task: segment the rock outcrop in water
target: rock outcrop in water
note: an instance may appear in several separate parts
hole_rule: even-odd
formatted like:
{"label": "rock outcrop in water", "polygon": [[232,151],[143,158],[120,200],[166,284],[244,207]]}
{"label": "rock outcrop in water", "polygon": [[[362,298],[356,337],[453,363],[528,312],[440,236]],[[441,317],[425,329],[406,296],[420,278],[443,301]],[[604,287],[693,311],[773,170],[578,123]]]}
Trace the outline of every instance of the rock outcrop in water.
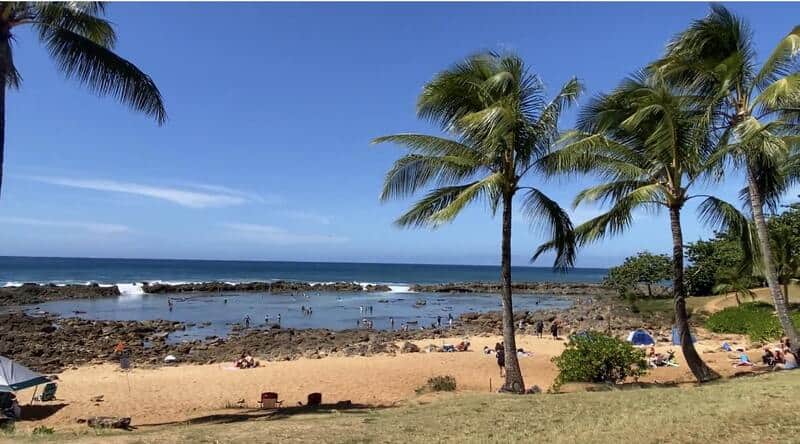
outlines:
{"label": "rock outcrop in water", "polygon": [[[514,282],[512,286],[514,293],[561,295],[605,296],[614,294],[613,290],[594,283],[525,282]],[[421,285],[417,284],[410,287],[410,291],[437,293],[498,293],[502,290],[499,282],[466,282],[464,283],[456,283]]]}
{"label": "rock outcrop in water", "polygon": [[[272,361],[333,356],[368,356],[376,354],[396,354],[401,352],[400,345],[412,340],[433,340],[443,337],[466,337],[486,334],[499,335],[503,332],[500,312],[486,313],[467,313],[460,316],[452,328],[416,330],[402,332],[355,330],[332,331],[325,329],[236,329],[226,338],[211,336],[204,339],[171,344],[167,340],[170,333],[182,330],[190,326],[175,322],[162,320],[146,321],[95,321],[76,318],[60,318],[49,316],[32,316],[21,313],[0,315],[0,353],[40,372],[56,372],[72,366],[94,363],[115,362],[113,350],[117,342],[123,341],[131,352],[131,361],[138,366],[160,366],[167,355],[174,355],[179,362],[201,364],[233,361],[244,352]],[[532,328],[537,320],[544,320],[546,327],[556,318],[562,325],[561,336],[587,329],[609,331],[623,338],[633,328],[644,328],[652,331],[657,340],[668,341],[672,319],[664,314],[646,315],[634,313],[625,305],[610,299],[599,300],[578,298],[571,309],[528,312],[516,312],[515,321],[522,320],[526,327],[518,334],[532,334]]]}
{"label": "rock outcrop in water", "polygon": [[69,299],[88,299],[119,296],[121,291],[115,286],[99,286],[98,284],[78,285],[61,285],[49,284],[43,285],[32,283],[27,283],[20,286],[12,287],[0,287],[0,306],[7,305],[20,305],[41,303],[47,301]]}
{"label": "rock outcrop in water", "polygon": [[382,292],[391,291],[391,288],[385,285],[367,285],[363,288],[361,284],[350,282],[320,283],[310,283],[291,281],[276,281],[271,282],[228,283],[224,282],[213,282],[174,284],[155,283],[143,285],[143,290],[147,293],[176,293],[199,292],[268,292],[277,293],[300,292]]}

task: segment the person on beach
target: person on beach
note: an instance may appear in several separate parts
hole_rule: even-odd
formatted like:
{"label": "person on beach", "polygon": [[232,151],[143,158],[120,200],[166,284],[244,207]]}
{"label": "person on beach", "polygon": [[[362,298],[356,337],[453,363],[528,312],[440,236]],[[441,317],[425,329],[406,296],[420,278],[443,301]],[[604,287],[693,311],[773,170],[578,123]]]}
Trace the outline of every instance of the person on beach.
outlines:
{"label": "person on beach", "polygon": [[264,318],[264,322],[265,324],[269,324],[269,314],[266,314]]}
{"label": "person on beach", "polygon": [[453,320],[453,317],[451,313],[448,313],[448,320],[451,321]]}
{"label": "person on beach", "polygon": [[250,327],[250,323],[251,319],[249,315],[246,315],[244,318],[245,328],[249,328]]}
{"label": "person on beach", "polygon": [[371,316],[373,313],[373,307],[371,304],[369,307],[369,312]]}
{"label": "person on beach", "polygon": [[555,340],[559,339],[558,332],[559,327],[558,320],[554,320],[551,324],[550,329],[553,339]]}
{"label": "person on beach", "polygon": [[798,361],[797,357],[794,352],[789,349],[783,349],[783,363],[776,363],[772,370],[789,370],[798,368]]}
{"label": "person on beach", "polygon": [[544,324],[542,320],[538,320],[536,323],[535,327],[536,335],[541,339],[543,335]]}
{"label": "person on beach", "polygon": [[227,298],[226,297],[223,301],[224,304],[227,304],[228,302]]}
{"label": "person on beach", "polygon": [[171,298],[168,298],[168,306],[170,313],[173,309],[173,304]]}
{"label": "person on beach", "polygon": [[498,342],[495,347],[495,351],[497,364],[500,370],[500,376],[505,378],[505,355],[504,348],[503,344]]}
{"label": "person on beach", "polygon": [[281,314],[278,314],[277,317],[277,324],[280,325],[281,323]]}
{"label": "person on beach", "polygon": [[438,316],[437,317],[437,323],[438,327],[442,327],[441,326],[442,317],[440,315]]}
{"label": "person on beach", "polygon": [[393,332],[394,330],[394,328],[395,322],[393,318],[394,317],[390,317],[389,319],[390,323],[390,328]]}
{"label": "person on beach", "polygon": [[449,328],[452,329],[453,327],[453,319],[451,316],[448,321],[449,325]]}
{"label": "person on beach", "polygon": [[309,306],[307,310],[307,315],[310,316],[311,316],[313,312],[311,306]]}
{"label": "person on beach", "polygon": [[770,347],[765,347],[764,349],[764,353],[762,356],[762,363],[771,367],[771,366],[775,365],[775,356],[769,348]]}
{"label": "person on beach", "polygon": [[522,331],[524,327],[524,323],[522,319],[521,319],[518,324],[518,328],[521,332]]}

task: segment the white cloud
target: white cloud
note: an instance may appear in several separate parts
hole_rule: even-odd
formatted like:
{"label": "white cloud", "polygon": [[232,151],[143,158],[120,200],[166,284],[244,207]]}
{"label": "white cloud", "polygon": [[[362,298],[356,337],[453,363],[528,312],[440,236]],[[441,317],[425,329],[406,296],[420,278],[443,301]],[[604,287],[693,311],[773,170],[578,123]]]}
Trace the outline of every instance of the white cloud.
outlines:
{"label": "white cloud", "polygon": [[129,227],[124,225],[89,222],[69,221],[46,220],[30,218],[12,217],[0,217],[0,223],[22,225],[38,227],[54,227],[83,230],[99,234],[118,234],[130,231]]}
{"label": "white cloud", "polygon": [[[221,187],[216,187],[209,185],[204,185],[207,191],[202,191],[165,187],[160,187],[148,185],[110,180],[84,179],[79,179],[60,177],[28,176],[28,178],[39,182],[75,188],[131,194],[164,200],[186,207],[197,208],[220,207],[238,205],[254,201],[253,195]],[[213,192],[207,188],[214,188]]]}
{"label": "white cloud", "polygon": [[348,238],[340,236],[319,234],[310,234],[294,233],[280,227],[266,225],[243,223],[229,223],[224,225],[234,234],[246,240],[278,245],[307,244],[335,244],[349,242]]}
{"label": "white cloud", "polygon": [[331,218],[327,216],[321,215],[314,213],[305,211],[293,210],[282,210],[277,213],[284,215],[288,217],[296,220],[309,222],[324,225],[329,225],[331,222]]}

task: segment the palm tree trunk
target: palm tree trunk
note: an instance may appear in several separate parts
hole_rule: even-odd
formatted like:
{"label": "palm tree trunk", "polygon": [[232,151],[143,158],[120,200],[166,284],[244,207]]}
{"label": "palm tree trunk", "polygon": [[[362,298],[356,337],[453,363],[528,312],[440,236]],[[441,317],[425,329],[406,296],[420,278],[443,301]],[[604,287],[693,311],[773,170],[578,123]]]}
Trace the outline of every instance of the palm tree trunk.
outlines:
{"label": "palm tree trunk", "polygon": [[505,383],[501,390],[514,393],[524,393],[525,387],[516,351],[514,316],[512,302],[511,252],[512,212],[512,204],[513,194],[504,192],[503,201],[502,240],[501,257],[501,270],[503,313],[502,319],[505,355],[506,375]]}
{"label": "palm tree trunk", "polygon": [[783,291],[783,293],[784,301],[788,308],[789,300],[789,282],[787,282],[783,284],[784,293]]}
{"label": "palm tree trunk", "polygon": [[[7,30],[0,30],[0,193],[2,189],[4,161],[5,137],[5,121],[6,93],[8,75],[11,64],[11,56],[10,35]],[[5,38],[2,37],[4,33]]]}
{"label": "palm tree trunk", "polygon": [[748,187],[753,215],[762,256],[765,277],[773,300],[777,316],[784,331],[785,336],[789,338],[795,349],[799,346],[798,341],[798,335],[789,315],[787,303],[782,294],[772,253],[766,220],[763,214],[763,199],[757,182],[755,173],[749,164],[747,170]]}
{"label": "palm tree trunk", "polygon": [[669,209],[673,242],[673,288],[676,326],[680,337],[682,351],[687,364],[698,382],[707,382],[720,376],[706,365],[695,349],[688,322],[688,315],[686,309],[684,279],[683,240],[680,218],[680,207],[672,205]]}

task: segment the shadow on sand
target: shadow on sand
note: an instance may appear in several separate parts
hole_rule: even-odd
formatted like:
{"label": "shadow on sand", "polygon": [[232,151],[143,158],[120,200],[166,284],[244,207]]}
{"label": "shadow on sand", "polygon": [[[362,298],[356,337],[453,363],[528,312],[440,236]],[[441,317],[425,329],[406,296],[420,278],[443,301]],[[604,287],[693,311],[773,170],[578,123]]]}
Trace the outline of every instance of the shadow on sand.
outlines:
{"label": "shadow on sand", "polygon": [[46,404],[24,405],[21,408],[21,416],[20,420],[25,421],[34,421],[46,419],[68,405],[67,403],[60,403],[58,404]]}
{"label": "shadow on sand", "polygon": [[302,414],[361,413],[366,413],[371,410],[387,408],[387,406],[378,406],[345,402],[324,404],[316,406],[293,406],[274,409],[240,409],[235,412],[214,414],[192,418],[187,420],[137,425],[137,428],[155,427],[173,425],[225,424],[255,420],[279,420]]}

